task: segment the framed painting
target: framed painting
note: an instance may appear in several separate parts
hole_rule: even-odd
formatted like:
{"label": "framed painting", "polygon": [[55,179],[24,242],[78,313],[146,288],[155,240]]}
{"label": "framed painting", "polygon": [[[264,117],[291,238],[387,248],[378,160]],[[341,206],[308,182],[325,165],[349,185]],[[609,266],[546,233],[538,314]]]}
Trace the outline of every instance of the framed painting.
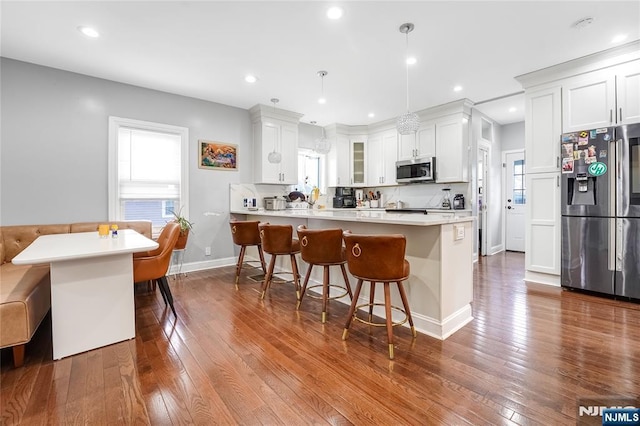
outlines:
{"label": "framed painting", "polygon": [[237,159],[237,153],[238,149],[237,145],[219,142],[199,140],[199,168],[213,170],[238,170]]}

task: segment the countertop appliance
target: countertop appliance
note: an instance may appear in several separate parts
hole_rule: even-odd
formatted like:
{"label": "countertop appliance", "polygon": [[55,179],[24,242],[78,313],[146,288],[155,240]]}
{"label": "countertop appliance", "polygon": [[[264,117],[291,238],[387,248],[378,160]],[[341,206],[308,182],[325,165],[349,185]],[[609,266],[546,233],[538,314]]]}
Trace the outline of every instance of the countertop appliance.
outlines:
{"label": "countertop appliance", "polygon": [[285,210],[286,208],[286,201],[284,198],[272,197],[266,197],[263,199],[264,203],[264,209],[267,210],[271,211],[278,210]]}
{"label": "countertop appliance", "polygon": [[354,188],[346,187],[336,187],[335,192],[335,196],[338,197],[354,197],[355,195],[355,190]]}
{"label": "countertop appliance", "polygon": [[396,162],[396,183],[410,183],[429,182],[435,180],[435,157],[420,157],[415,159],[399,161]]}
{"label": "countertop appliance", "polygon": [[620,296],[640,299],[640,246],[638,242],[640,233],[640,123],[622,126],[587,130],[563,134],[561,138],[562,176],[561,194],[562,226],[561,286]]}
{"label": "countertop appliance", "polygon": [[333,208],[355,208],[356,206],[356,201],[354,196],[337,196],[333,198]]}
{"label": "countertop appliance", "polygon": [[453,209],[464,209],[465,207],[464,195],[462,194],[456,194],[453,199]]}

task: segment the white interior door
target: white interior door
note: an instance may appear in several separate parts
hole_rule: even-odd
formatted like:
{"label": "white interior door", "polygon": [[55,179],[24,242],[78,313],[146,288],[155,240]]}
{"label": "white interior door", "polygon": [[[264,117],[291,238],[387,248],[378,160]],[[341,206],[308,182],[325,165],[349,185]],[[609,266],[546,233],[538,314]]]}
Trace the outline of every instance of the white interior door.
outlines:
{"label": "white interior door", "polygon": [[504,201],[505,209],[505,250],[524,252],[525,248],[525,209],[526,201],[525,172],[524,151],[505,152],[505,166],[504,170],[505,176],[505,197]]}
{"label": "white interior door", "polygon": [[480,143],[478,151],[478,208],[478,225],[479,253],[481,256],[485,256],[489,254],[488,245],[489,236],[488,229],[487,201],[488,199],[488,185],[489,181],[488,177],[489,159],[489,148],[484,144]]}

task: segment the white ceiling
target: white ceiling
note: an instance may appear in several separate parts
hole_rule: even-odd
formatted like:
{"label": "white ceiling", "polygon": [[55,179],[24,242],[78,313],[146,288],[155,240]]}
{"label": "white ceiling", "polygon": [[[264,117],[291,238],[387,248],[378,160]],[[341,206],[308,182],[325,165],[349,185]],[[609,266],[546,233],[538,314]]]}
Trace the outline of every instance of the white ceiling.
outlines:
{"label": "white ceiling", "polygon": [[[198,98],[247,109],[258,103],[268,104],[271,97],[281,98],[277,107],[303,113],[303,122],[366,124],[395,117],[405,111],[405,37],[397,28],[407,21],[416,25],[409,37],[409,49],[419,62],[410,68],[410,109],[414,111],[464,98],[479,102],[521,92],[516,76],[612,47],[611,39],[618,33],[627,34],[626,43],[640,38],[640,1],[443,1],[335,1],[254,1],[163,1],[149,2],[121,1],[44,1],[1,1],[1,56],[130,84]],[[523,120],[523,95],[482,104],[481,110],[501,124]],[[327,8],[336,3],[344,8],[344,17],[336,22],[326,18]],[[76,30],[79,25],[94,26],[102,37],[90,40]],[[329,71],[324,80],[325,106],[316,103],[322,89],[318,70]],[[591,26],[574,30],[571,24],[587,16],[595,18]],[[254,84],[245,83],[244,76],[250,72],[260,79]],[[458,84],[465,88],[456,94],[452,89]],[[512,105],[519,109],[513,114],[506,110]]]}

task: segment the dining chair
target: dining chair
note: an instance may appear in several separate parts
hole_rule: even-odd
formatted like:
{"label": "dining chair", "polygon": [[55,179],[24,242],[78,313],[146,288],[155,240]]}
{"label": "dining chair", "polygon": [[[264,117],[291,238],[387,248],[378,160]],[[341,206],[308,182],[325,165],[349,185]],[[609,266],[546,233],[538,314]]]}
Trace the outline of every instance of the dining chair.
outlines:
{"label": "dining chair", "polygon": [[165,304],[170,306],[175,316],[177,317],[171,292],[166,275],[168,270],[173,250],[180,233],[180,224],[173,222],[169,222],[164,227],[157,241],[159,245],[157,249],[139,254],[133,258],[134,283],[152,281],[157,284],[163,297]]}

